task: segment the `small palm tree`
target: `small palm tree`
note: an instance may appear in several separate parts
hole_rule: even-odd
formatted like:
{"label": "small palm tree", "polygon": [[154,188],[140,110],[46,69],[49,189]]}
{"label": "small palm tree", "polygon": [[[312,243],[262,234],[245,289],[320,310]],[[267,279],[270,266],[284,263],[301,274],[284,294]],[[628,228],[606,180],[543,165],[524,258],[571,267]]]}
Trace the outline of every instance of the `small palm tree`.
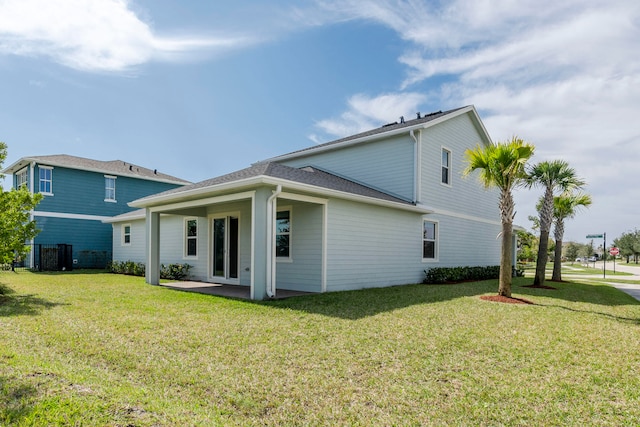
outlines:
{"label": "small palm tree", "polygon": [[576,193],[566,192],[558,196],[554,197],[554,236],[556,244],[555,246],[554,261],[552,280],[557,281],[562,281],[561,271],[562,247],[564,229],[564,219],[573,218],[581,207],[589,207],[593,201],[589,195],[582,193]]}
{"label": "small palm tree", "polygon": [[540,222],[540,233],[539,246],[536,264],[536,271],[534,281],[534,286],[540,286],[544,285],[545,275],[545,271],[547,260],[548,242],[551,226],[553,219],[553,204],[554,196],[557,191],[563,192],[581,188],[585,182],[578,178],[574,169],[570,167],[566,161],[558,160],[541,162],[533,166],[528,173],[527,184],[529,187],[536,186],[542,186],[545,190],[542,206],[539,210]]}
{"label": "small palm tree", "polygon": [[513,189],[525,183],[527,176],[525,166],[533,154],[535,147],[514,136],[510,141],[502,142],[485,146],[479,145],[475,148],[466,150],[465,155],[468,163],[467,167],[463,173],[465,176],[476,170],[480,170],[479,179],[486,188],[497,187],[500,191],[499,207],[501,217],[502,231],[501,235],[502,239],[501,252],[499,286],[498,294],[507,297],[511,297],[512,272],[512,245],[514,210],[515,205],[512,194]]}

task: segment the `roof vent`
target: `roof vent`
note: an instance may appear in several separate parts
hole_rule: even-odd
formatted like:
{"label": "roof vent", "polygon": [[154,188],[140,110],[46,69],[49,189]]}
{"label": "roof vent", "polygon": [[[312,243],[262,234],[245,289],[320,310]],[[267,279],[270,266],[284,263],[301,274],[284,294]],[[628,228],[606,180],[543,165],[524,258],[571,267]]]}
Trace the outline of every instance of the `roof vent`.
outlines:
{"label": "roof vent", "polygon": [[157,169],[154,169],[153,173],[156,174],[157,174]]}
{"label": "roof vent", "polygon": [[400,116],[400,122],[401,124],[405,123],[405,121],[404,116]]}
{"label": "roof vent", "polygon": [[133,169],[132,165],[129,165],[129,170],[132,171]]}
{"label": "roof vent", "polygon": [[417,119],[421,119],[421,114],[422,113],[418,112],[415,114],[417,115]]}

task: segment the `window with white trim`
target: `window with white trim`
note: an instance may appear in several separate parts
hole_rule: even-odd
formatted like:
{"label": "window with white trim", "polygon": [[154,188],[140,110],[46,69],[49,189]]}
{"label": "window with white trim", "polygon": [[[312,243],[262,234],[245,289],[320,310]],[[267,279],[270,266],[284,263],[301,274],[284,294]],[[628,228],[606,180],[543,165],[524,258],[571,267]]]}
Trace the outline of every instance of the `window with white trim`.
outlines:
{"label": "window with white trim", "polygon": [[39,192],[43,194],[52,195],[52,167],[39,166]]}
{"label": "window with white trim", "polygon": [[28,168],[26,167],[16,173],[16,188],[18,189],[22,187],[23,186],[28,186]]}
{"label": "window with white trim", "polygon": [[122,245],[130,245],[131,243],[131,225],[129,224],[123,224],[122,227]]}
{"label": "window with white trim", "polygon": [[433,260],[437,259],[437,246],[438,226],[437,222],[425,220],[423,222],[423,259],[428,260]]}
{"label": "window with white trim", "polygon": [[197,219],[193,218],[186,218],[185,221],[185,257],[197,257],[198,227]]}
{"label": "window with white trim", "polygon": [[291,210],[283,210],[276,213],[276,230],[275,253],[277,258],[290,258],[291,255],[290,250],[291,226]]}
{"label": "window with white trim", "polygon": [[109,202],[116,202],[116,176],[111,176],[105,175],[105,196],[104,201]]}
{"label": "window with white trim", "polygon": [[441,183],[447,185],[451,185],[451,151],[444,148],[442,148],[441,163]]}

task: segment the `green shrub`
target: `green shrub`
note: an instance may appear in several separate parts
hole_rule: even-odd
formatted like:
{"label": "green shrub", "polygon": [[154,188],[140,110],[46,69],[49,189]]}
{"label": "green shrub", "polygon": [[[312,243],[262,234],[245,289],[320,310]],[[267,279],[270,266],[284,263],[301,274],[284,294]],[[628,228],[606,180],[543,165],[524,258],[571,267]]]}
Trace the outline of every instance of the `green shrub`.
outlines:
{"label": "green shrub", "polygon": [[163,279],[178,280],[182,280],[188,277],[189,273],[190,265],[185,263],[186,264],[170,264],[165,266],[163,263],[161,266],[160,277]]}
{"label": "green shrub", "polygon": [[[131,261],[111,261],[107,266],[107,271],[117,274],[121,274],[139,276],[145,276],[145,264],[143,263]],[[184,263],[186,264],[171,264],[167,265],[161,264],[160,278],[172,280],[182,280],[188,277],[189,272],[191,265]]]}
{"label": "green shrub", "polygon": [[129,275],[140,276],[145,276],[145,264],[143,263],[131,261],[111,261],[107,266],[107,271],[112,273]]}
{"label": "green shrub", "polygon": [[495,279],[499,277],[500,266],[487,266],[483,267],[479,266],[473,267],[436,267],[425,270],[425,277],[422,283],[429,284],[456,283],[457,282],[482,280]]}

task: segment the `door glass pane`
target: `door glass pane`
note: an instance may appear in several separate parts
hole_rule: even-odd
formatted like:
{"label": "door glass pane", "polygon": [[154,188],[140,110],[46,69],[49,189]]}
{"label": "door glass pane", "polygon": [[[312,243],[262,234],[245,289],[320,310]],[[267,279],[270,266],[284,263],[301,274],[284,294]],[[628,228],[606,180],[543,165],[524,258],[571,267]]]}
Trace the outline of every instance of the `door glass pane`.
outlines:
{"label": "door glass pane", "polygon": [[214,232],[213,241],[213,276],[224,277],[225,273],[224,245],[225,241],[225,225],[226,219],[221,218],[219,219],[214,219],[213,224],[213,234]]}
{"label": "door glass pane", "polygon": [[239,246],[238,219],[239,218],[231,217],[229,219],[229,278],[238,278],[239,262],[238,256]]}

